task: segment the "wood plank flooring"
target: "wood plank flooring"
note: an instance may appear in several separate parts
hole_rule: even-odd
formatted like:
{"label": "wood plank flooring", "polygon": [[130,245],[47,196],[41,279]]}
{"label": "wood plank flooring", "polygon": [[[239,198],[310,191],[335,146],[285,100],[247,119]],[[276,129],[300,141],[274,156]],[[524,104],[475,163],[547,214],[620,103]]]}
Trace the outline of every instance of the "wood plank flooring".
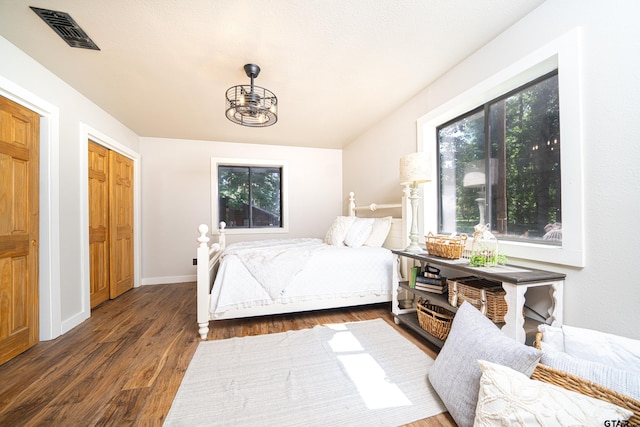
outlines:
{"label": "wood plank flooring", "polygon": [[[195,283],[139,287],[94,309],[90,319],[55,340],[41,342],[21,355],[0,366],[0,426],[161,426],[198,344],[195,310]],[[394,323],[387,304],[373,306],[213,322],[208,339],[221,339],[231,337],[272,333],[312,327],[319,324],[345,322],[382,318],[397,329],[432,357],[436,356],[435,349]],[[410,426],[456,426],[448,413],[414,423]]]}

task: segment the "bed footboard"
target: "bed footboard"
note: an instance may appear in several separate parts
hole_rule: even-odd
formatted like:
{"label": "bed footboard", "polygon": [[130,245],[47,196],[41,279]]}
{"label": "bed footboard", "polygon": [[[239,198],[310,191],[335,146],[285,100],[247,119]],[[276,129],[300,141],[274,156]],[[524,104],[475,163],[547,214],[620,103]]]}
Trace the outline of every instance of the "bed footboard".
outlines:
{"label": "bed footboard", "polygon": [[222,221],[218,230],[218,242],[209,245],[210,238],[207,236],[209,229],[207,225],[201,224],[198,228],[199,236],[197,240],[199,244],[197,251],[197,315],[198,333],[204,341],[207,337],[210,317],[209,312],[209,301],[217,264],[225,247],[225,236],[224,231],[226,224]]}

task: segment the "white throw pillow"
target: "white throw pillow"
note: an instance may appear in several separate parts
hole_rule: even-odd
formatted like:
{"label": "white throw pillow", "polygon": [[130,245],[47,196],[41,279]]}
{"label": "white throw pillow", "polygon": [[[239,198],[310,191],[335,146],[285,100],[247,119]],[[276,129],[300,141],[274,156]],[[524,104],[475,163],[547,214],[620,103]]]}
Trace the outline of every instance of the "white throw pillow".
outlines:
{"label": "white throw pillow", "polygon": [[576,358],[604,364],[622,370],[632,371],[640,376],[640,340],[636,340],[594,330],[564,325],[560,328],[547,325],[540,325],[538,329],[543,332],[543,341],[556,350],[564,352]]}
{"label": "white throw pillow", "polygon": [[578,358],[605,364],[620,369],[632,371],[640,376],[640,340],[635,340],[598,331],[573,327],[564,325],[563,327],[564,335],[564,343],[566,353]]}
{"label": "white throw pillow", "polygon": [[372,227],[371,233],[368,238],[364,245],[372,247],[382,247],[389,233],[391,226],[392,217],[388,216],[390,217],[376,218],[375,217]]}
{"label": "white throw pillow", "polygon": [[557,351],[546,343],[542,341],[541,346],[543,353],[540,363],[559,370],[572,374],[600,385],[627,396],[640,400],[640,376],[634,372],[615,368],[601,363],[577,358],[565,353]]}
{"label": "white throw pillow", "polygon": [[539,331],[543,333],[542,337],[542,341],[546,343],[548,347],[550,347],[557,351],[563,352],[565,351],[564,342],[564,335],[563,331],[561,327],[556,327],[545,324],[541,324],[537,326]]}
{"label": "white throw pillow", "polygon": [[624,408],[574,392],[566,390],[554,385],[531,379],[519,372],[501,365],[479,360],[479,364],[482,371],[474,426],[549,426],[603,426],[607,420],[628,420],[633,414]]}
{"label": "white throw pillow", "polygon": [[349,228],[347,234],[344,239],[345,245],[350,247],[355,248],[363,246],[369,237],[371,233],[374,220],[373,218],[356,218]]}
{"label": "white throw pillow", "polygon": [[344,241],[349,229],[351,225],[354,221],[356,217],[348,216],[338,216],[334,221],[330,227],[325,237],[325,243],[336,246],[344,246]]}

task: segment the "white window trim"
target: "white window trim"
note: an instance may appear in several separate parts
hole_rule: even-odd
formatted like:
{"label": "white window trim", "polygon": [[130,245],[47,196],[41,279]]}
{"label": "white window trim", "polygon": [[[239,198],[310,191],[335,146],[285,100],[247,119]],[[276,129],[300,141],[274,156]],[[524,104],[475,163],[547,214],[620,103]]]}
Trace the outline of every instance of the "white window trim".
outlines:
{"label": "white window trim", "polygon": [[[560,108],[561,161],[563,242],[560,247],[529,243],[501,241],[500,248],[508,257],[578,267],[585,267],[584,234],[584,187],[583,182],[582,115],[580,41],[580,29],[576,28],[511,65],[417,120],[418,151],[431,152],[432,170],[437,171],[437,148],[436,127],[538,77],[558,68]],[[437,201],[438,193],[435,183],[424,185],[423,212],[424,230],[437,230],[438,224]]]}
{"label": "white window trim", "polygon": [[282,226],[277,228],[240,228],[226,229],[225,234],[266,234],[289,233],[288,194],[288,162],[279,160],[263,160],[232,158],[217,158],[213,157],[211,160],[211,211],[212,223],[216,229],[220,221],[218,217],[218,166],[234,166],[257,167],[274,167],[281,168],[282,192]]}

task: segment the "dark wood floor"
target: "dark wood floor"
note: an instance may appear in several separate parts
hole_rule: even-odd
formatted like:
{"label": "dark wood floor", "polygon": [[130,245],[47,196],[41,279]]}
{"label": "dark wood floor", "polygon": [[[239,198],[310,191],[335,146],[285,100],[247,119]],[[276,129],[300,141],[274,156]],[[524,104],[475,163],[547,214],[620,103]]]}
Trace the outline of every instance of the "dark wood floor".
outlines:
{"label": "dark wood floor", "polygon": [[[160,426],[166,416],[185,372],[198,344],[195,310],[195,283],[149,286],[133,289],[115,300],[106,302],[92,311],[91,318],[56,340],[42,342],[0,367],[0,426]],[[214,339],[279,332],[312,327],[319,324],[355,321],[382,318],[395,327],[432,357],[436,356],[435,350],[394,323],[387,304],[366,307],[213,322],[208,339]],[[411,426],[455,426],[447,413],[415,423]]]}

